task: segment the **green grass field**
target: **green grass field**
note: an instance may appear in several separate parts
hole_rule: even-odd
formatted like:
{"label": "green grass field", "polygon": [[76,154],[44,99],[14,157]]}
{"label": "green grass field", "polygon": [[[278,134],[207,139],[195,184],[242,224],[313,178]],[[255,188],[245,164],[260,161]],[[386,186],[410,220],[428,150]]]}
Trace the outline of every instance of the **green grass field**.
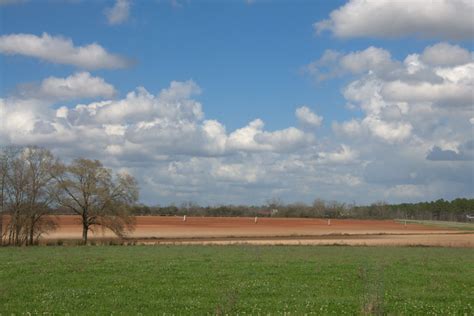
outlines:
{"label": "green grass field", "polygon": [[84,314],[181,314],[205,315],[210,314],[285,314],[289,315],[312,314],[354,315],[361,314],[452,315],[474,315],[474,252],[470,249],[439,248],[270,246],[90,246],[84,247],[0,248],[0,314]]}

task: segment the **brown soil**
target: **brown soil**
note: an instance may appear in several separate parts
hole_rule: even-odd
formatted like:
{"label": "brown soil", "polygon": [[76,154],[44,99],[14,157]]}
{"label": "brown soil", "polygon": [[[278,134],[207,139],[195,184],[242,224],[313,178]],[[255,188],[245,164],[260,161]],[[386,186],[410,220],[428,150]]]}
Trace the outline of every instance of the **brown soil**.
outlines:
{"label": "brown soil", "polygon": [[[174,243],[187,244],[231,244],[238,243],[261,244],[309,244],[321,245],[336,244],[359,245],[410,245],[474,247],[474,234],[461,231],[423,225],[398,223],[392,220],[353,220],[317,219],[283,218],[258,218],[255,224],[255,218],[215,217],[187,217],[185,222],[182,217],[168,216],[137,216],[135,230],[128,235],[128,239],[139,243],[150,244]],[[78,216],[56,216],[59,226],[57,230],[43,237],[47,240],[64,239],[79,239],[81,235],[81,228]],[[110,231],[104,231],[99,228],[91,234],[91,238],[102,239],[107,239],[115,237]]]}

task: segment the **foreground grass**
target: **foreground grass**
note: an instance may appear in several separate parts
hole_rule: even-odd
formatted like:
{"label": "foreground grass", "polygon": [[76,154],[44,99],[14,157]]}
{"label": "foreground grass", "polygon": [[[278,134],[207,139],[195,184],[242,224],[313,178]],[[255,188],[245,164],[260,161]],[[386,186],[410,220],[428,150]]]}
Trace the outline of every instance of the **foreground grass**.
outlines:
{"label": "foreground grass", "polygon": [[[446,228],[462,230],[470,231],[474,230],[474,223],[468,222],[458,222],[448,221],[426,220],[406,220],[407,223],[416,224],[420,224],[430,226]],[[401,219],[397,221],[402,223],[406,221],[405,220]]]}
{"label": "foreground grass", "polygon": [[201,314],[282,314],[289,311],[293,314],[341,314],[474,315],[474,252],[470,249],[436,248],[355,247],[265,246],[91,246],[85,247],[0,248],[0,314],[100,314]]}

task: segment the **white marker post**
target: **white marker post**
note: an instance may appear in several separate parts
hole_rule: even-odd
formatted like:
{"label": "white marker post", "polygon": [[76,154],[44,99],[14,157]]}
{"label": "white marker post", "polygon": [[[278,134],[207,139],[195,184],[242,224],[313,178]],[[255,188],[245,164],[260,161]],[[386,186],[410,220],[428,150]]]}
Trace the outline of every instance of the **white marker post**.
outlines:
{"label": "white marker post", "polygon": [[327,224],[329,227],[331,225],[331,221],[332,220],[328,219]]}
{"label": "white marker post", "polygon": [[258,220],[257,215],[254,220],[255,225],[256,224]]}
{"label": "white marker post", "polygon": [[186,222],[186,215],[184,215],[183,218],[183,222]]}

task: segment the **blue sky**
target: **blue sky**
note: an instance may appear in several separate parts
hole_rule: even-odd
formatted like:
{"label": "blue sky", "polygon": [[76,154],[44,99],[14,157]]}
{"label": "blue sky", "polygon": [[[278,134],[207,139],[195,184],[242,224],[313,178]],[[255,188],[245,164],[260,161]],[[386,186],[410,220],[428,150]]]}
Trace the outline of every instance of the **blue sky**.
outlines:
{"label": "blue sky", "polygon": [[[73,3],[54,1],[39,1],[2,7],[1,34],[24,33],[40,35],[44,32],[71,38],[77,46],[97,42],[108,50],[129,57],[137,63],[128,69],[94,72],[112,84],[123,94],[141,85],[153,92],[160,90],[172,80],[194,79],[204,91],[199,98],[205,106],[207,116],[221,120],[230,128],[237,128],[255,117],[267,118],[268,128],[277,129],[292,123],[294,110],[298,105],[307,104],[316,108],[323,114],[336,117],[345,115],[340,106],[343,101],[339,91],[339,82],[328,82],[318,86],[300,73],[300,68],[322,54],[326,48],[343,49],[348,45],[327,35],[316,37],[311,25],[315,20],[322,19],[341,2],[300,2],[297,6],[288,1],[256,3],[249,5],[242,1],[219,2],[215,1],[183,3],[182,7],[177,8],[168,2],[148,1],[135,2],[131,6],[132,15],[128,21],[115,27],[110,27],[104,18],[104,8],[113,5],[113,1],[86,1]],[[67,76],[75,67],[56,65],[25,57],[2,58],[2,94],[9,92],[20,82],[40,80],[48,76]],[[356,44],[365,49],[365,43]]]}
{"label": "blue sky", "polygon": [[[198,131],[204,128],[206,120],[214,120],[225,127],[224,147],[209,151],[204,144],[189,151],[153,143],[145,143],[145,136],[116,140],[111,137],[98,146],[110,151],[73,150],[59,141],[63,135],[54,134],[38,139],[11,135],[34,133],[33,126],[27,131],[4,130],[0,140],[5,143],[34,143],[46,146],[63,156],[79,155],[100,158],[110,162],[110,166],[132,172],[146,188],[156,185],[157,196],[148,188],[144,194],[144,200],[151,203],[196,200],[204,204],[230,202],[258,203],[275,196],[290,201],[299,200],[310,201],[316,197],[365,202],[383,199],[395,201],[451,198],[460,195],[472,195],[472,161],[470,145],[472,140],[472,100],[441,101],[428,97],[429,91],[417,98],[394,96],[401,82],[417,89],[441,80],[447,85],[427,87],[439,91],[461,83],[459,89],[472,89],[473,24],[464,15],[473,13],[470,1],[436,2],[429,7],[422,1],[392,4],[381,1],[380,16],[387,15],[386,20],[374,18],[372,3],[365,4],[361,1],[205,1],[11,1],[0,1],[0,96],[4,101],[3,119],[7,121],[9,112],[29,111],[34,126],[49,124],[59,133],[58,123],[50,114],[64,106],[72,111],[79,105],[106,100],[118,103],[139,86],[156,97],[174,81],[195,84],[200,93],[185,94],[168,106],[178,110],[183,101],[199,103],[203,114],[189,120]],[[24,52],[31,39],[20,37],[26,34],[42,39],[44,33],[53,38],[72,41],[75,48],[96,43],[108,52],[130,62],[126,67],[85,67],[79,62],[57,62],[51,45],[40,58],[33,51]],[[451,151],[462,157],[453,162],[434,157],[443,164],[434,188],[428,184],[410,180],[410,175],[396,181],[392,177],[372,184],[368,166],[387,162],[390,168],[432,172],[430,153],[437,153]],[[85,71],[92,78],[101,78],[115,90],[113,94],[101,91],[94,94],[76,91],[73,97],[58,97],[58,90],[39,92],[41,84],[47,77],[66,78]],[[356,81],[360,92],[370,79],[393,93],[382,97],[384,105],[373,106],[370,95],[350,96],[343,92]],[[188,192],[181,185],[162,175],[177,163],[185,170],[191,165],[199,190]],[[147,168],[155,169],[154,179],[146,179],[147,172],[135,166],[123,149],[127,142],[157,150],[142,157]],[[266,123],[261,131],[253,135],[255,143],[229,140],[233,132],[246,126],[256,118]],[[122,120],[94,122],[93,126],[120,125],[132,136],[131,130],[147,120],[134,120],[135,114],[118,115]],[[264,169],[270,160],[276,167],[291,163],[303,173],[276,175],[274,169]],[[416,53],[422,65],[419,77],[408,71],[406,57]],[[310,114],[323,118],[322,123],[305,121],[294,112],[306,105]],[[454,169],[471,177],[455,179],[456,189],[449,192],[443,189],[454,181],[445,174]],[[463,65],[466,78],[443,77],[441,68],[451,67],[449,72]],[[410,21],[412,11],[443,12],[447,14]],[[106,12],[121,4],[125,6],[117,22],[111,22]],[[328,49],[339,55],[330,63],[320,60]],[[332,165],[338,154],[352,156],[340,166]],[[161,124],[152,136],[165,137],[168,133]],[[333,174],[341,179],[333,183],[317,178]],[[454,22],[445,6],[452,6],[459,11]],[[318,73],[335,71],[330,79],[318,80]],[[70,133],[82,139],[74,128],[78,128],[68,116]],[[170,126],[170,118],[149,112],[150,118],[154,116]],[[343,124],[352,121],[360,135],[355,135]],[[406,155],[390,162],[386,154],[392,152]],[[389,18],[406,13],[405,25]],[[327,20],[331,25],[320,32],[315,24]],[[388,113],[395,107],[402,113],[396,119]],[[387,190],[394,190],[401,196],[384,195]],[[219,181],[223,181],[226,190],[218,193]],[[457,113],[446,116],[444,105]],[[21,101],[28,102],[30,110],[16,104]],[[121,156],[110,149],[123,146]],[[414,190],[420,194],[403,196],[403,192]],[[36,92],[24,97],[26,86]],[[420,115],[426,115],[427,126],[422,126]],[[254,170],[266,170],[263,174],[245,174]],[[12,49],[13,35],[21,35]],[[199,168],[212,170],[204,176]],[[413,150],[421,147],[425,151],[415,154]],[[462,117],[468,118],[463,124],[456,123]],[[432,55],[422,53],[431,46]],[[446,61],[448,55],[458,60]],[[343,30],[346,22],[351,28]],[[281,184],[289,177],[289,184]],[[408,160],[400,166],[402,158]]]}
{"label": "blue sky", "polygon": [[[113,5],[113,1],[52,1],[42,0],[10,5],[2,7],[1,34],[24,33],[40,35],[44,32],[73,39],[76,46],[97,42],[110,51],[126,56],[136,62],[131,68],[120,70],[101,70],[94,72],[115,86],[122,95],[138,86],[143,86],[153,92],[160,90],[172,80],[194,79],[204,91],[199,98],[205,106],[207,116],[222,121],[231,129],[239,127],[255,117],[266,118],[268,128],[277,129],[294,123],[293,112],[298,105],[307,104],[329,119],[346,119],[350,114],[342,107],[345,103],[340,91],[347,80],[333,80],[317,84],[301,74],[301,67],[322,55],[326,49],[346,51],[362,50],[371,45],[389,49],[394,57],[402,58],[408,54],[419,51],[436,40],[405,39],[396,41],[383,39],[358,39],[341,40],[327,33],[316,36],[312,24],[327,17],[331,11],[341,6],[345,1],[266,1],[248,4],[244,1],[195,1],[183,2],[179,8],[167,1],[136,1],[131,4],[131,17],[123,24],[110,27],[104,17],[104,9]],[[21,56],[2,58],[2,73],[0,91],[3,95],[12,91],[18,83],[39,81],[48,76],[67,76],[75,67],[56,65]]]}

